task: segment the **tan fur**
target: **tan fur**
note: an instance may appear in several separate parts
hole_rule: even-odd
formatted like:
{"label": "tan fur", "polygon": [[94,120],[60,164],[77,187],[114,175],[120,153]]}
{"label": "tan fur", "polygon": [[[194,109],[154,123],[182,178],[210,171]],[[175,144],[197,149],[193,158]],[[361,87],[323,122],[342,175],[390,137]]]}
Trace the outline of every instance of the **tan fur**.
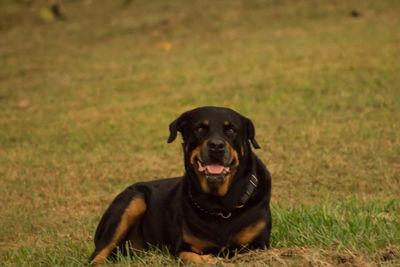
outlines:
{"label": "tan fur", "polygon": [[247,227],[243,229],[233,237],[233,242],[238,245],[243,246],[244,246],[252,241],[255,237],[259,235],[260,232],[264,229],[266,225],[266,221],[261,221],[251,226]]}
{"label": "tan fur", "polygon": [[191,163],[194,168],[196,174],[199,179],[200,184],[204,192],[209,193],[210,193],[210,189],[209,187],[206,179],[204,173],[198,171],[197,164],[195,161],[196,157],[197,158],[201,159],[200,154],[200,153],[204,146],[206,146],[208,139],[204,141],[203,144],[197,147],[193,150],[191,155],[190,160]]}
{"label": "tan fur", "polygon": [[143,250],[144,247],[143,238],[140,231],[140,221],[142,216],[139,216],[138,219],[138,223],[135,223],[133,229],[129,232],[127,240],[128,239],[130,243],[130,248],[134,251],[138,251]]}
{"label": "tan fur", "polygon": [[209,241],[203,240],[202,240],[194,236],[189,234],[185,231],[183,231],[183,239],[187,244],[191,245],[192,252],[193,251],[197,253],[201,253],[205,252],[208,248],[216,247],[216,245]]}
{"label": "tan fur", "polygon": [[208,193],[212,193],[216,195],[222,196],[226,195],[229,189],[237,170],[237,168],[239,165],[239,157],[237,151],[226,141],[226,145],[230,151],[231,157],[230,162],[233,162],[235,159],[235,164],[232,168],[231,172],[227,176],[224,182],[218,183],[213,183],[211,187],[207,181],[204,173],[198,171],[197,165],[195,161],[196,157],[197,158],[201,159],[200,154],[201,150],[205,147],[208,141],[209,140],[205,140],[202,145],[195,148],[192,152],[190,159],[191,163],[194,167],[195,172],[199,179],[200,184],[204,192]]}
{"label": "tan fur", "polygon": [[112,250],[116,248],[116,247],[128,233],[129,229],[131,229],[132,225],[143,215],[147,207],[145,201],[141,198],[134,198],[125,210],[123,214],[120,222],[111,241],[108,246],[101,250],[93,260],[92,263],[93,265],[100,264],[104,259],[108,257]]}
{"label": "tan fur", "polygon": [[217,260],[216,258],[210,255],[200,255],[193,252],[182,252],[179,254],[179,258],[186,264],[192,263],[199,264],[204,264],[206,263],[211,264],[216,262]]}
{"label": "tan fur", "polygon": [[239,158],[236,150],[232,148],[232,147],[227,141],[226,144],[228,148],[230,151],[231,157],[230,162],[233,162],[235,159],[235,165],[233,166],[231,171],[227,176],[224,182],[222,183],[217,183],[218,188],[217,190],[217,194],[220,196],[225,196],[228,191],[235,175],[237,170],[237,168],[239,165]]}

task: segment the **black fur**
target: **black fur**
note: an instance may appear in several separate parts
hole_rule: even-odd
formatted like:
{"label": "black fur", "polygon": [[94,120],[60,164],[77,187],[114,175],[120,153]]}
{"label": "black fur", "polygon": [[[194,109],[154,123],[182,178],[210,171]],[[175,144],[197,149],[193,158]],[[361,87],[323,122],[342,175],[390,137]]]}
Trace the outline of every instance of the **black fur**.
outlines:
{"label": "black fur", "polygon": [[[269,247],[271,226],[270,204],[271,184],[270,175],[266,167],[252,151],[251,145],[255,148],[260,148],[255,138],[255,129],[251,120],[230,109],[215,107],[202,107],[184,113],[170,124],[170,135],[168,139],[169,144],[176,139],[178,131],[182,134],[184,151],[185,173],[182,177],[163,179],[147,182],[137,183],[129,187],[116,197],[103,216],[96,231],[95,238],[96,249],[89,260],[93,260],[100,251],[110,243],[124,211],[132,199],[138,197],[144,199],[147,207],[143,217],[134,224],[139,224],[139,232],[143,242],[143,249],[153,246],[167,246],[173,255],[177,256],[184,251],[192,251],[191,245],[185,242],[183,235],[184,231],[204,242],[214,244],[204,249],[201,253],[210,253],[216,255],[224,249],[234,249],[242,247],[234,242],[234,237],[242,230],[259,222],[265,222],[266,226],[245,246],[250,249],[259,248],[263,249]],[[205,192],[200,183],[200,179],[190,158],[192,151],[206,142],[205,149],[210,149],[207,145],[209,140],[223,140],[237,152],[240,164],[238,165],[227,193],[223,196]],[[203,160],[212,162],[219,160],[223,163],[232,153],[223,145],[215,156],[212,151],[204,154],[209,158]],[[249,178],[254,174],[259,182],[242,208],[237,206],[249,186]],[[122,245],[130,238],[124,237],[118,245]],[[230,214],[228,219],[216,214],[220,212],[225,215]],[[208,125],[203,125],[206,120]],[[227,120],[231,125],[226,125]]]}

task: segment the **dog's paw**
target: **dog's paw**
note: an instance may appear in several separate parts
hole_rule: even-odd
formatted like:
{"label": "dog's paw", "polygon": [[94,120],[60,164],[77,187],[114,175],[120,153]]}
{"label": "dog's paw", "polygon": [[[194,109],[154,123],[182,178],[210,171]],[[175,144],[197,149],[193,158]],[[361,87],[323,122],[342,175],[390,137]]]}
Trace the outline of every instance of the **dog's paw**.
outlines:
{"label": "dog's paw", "polygon": [[200,255],[196,253],[192,252],[181,252],[179,256],[180,260],[185,264],[215,264],[219,262],[220,261],[219,258],[213,256],[209,254],[205,255]]}

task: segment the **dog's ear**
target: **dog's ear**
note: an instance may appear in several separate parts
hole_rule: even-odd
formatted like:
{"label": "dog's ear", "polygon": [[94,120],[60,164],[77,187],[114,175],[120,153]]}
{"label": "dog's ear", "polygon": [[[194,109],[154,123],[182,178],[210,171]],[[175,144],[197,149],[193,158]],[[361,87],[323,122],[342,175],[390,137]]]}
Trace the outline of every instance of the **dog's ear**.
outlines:
{"label": "dog's ear", "polygon": [[248,138],[251,142],[254,148],[257,149],[261,148],[255,139],[255,129],[253,123],[250,119],[246,118],[247,130],[247,134]]}
{"label": "dog's ear", "polygon": [[169,125],[170,135],[168,139],[168,143],[174,142],[173,141],[176,139],[177,135],[177,131],[182,132],[184,124],[185,124],[185,117],[183,113],[180,117],[175,120]]}

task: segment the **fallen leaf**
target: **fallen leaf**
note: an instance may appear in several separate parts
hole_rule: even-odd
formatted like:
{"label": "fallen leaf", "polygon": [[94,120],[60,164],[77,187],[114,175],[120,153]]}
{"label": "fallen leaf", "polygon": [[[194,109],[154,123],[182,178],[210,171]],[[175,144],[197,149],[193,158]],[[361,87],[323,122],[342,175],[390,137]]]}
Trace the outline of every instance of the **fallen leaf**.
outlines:
{"label": "fallen leaf", "polygon": [[159,44],[161,48],[165,51],[169,51],[172,47],[172,44],[168,42],[162,42]]}
{"label": "fallen leaf", "polygon": [[22,100],[17,103],[17,107],[21,109],[23,109],[29,107],[30,103],[30,101],[25,99],[26,100]]}

